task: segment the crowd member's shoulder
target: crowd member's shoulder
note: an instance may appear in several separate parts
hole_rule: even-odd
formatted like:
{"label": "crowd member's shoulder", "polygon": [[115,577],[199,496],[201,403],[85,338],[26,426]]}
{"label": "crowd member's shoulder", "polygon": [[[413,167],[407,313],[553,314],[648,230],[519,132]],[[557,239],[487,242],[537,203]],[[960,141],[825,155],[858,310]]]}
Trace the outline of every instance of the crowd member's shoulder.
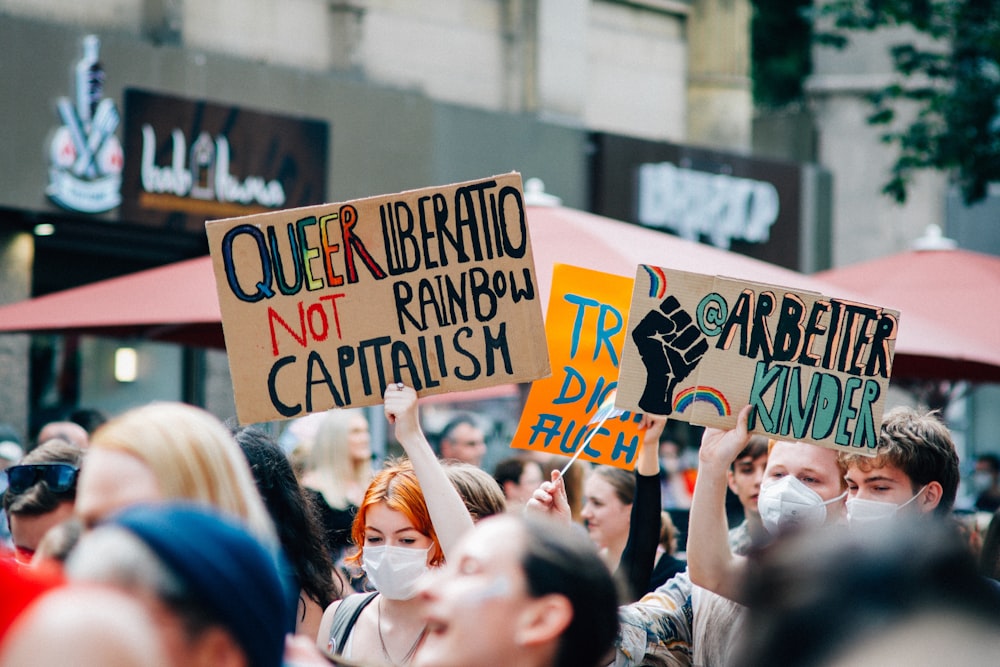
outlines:
{"label": "crowd member's shoulder", "polygon": [[[847,654],[864,639],[901,628],[917,626],[923,614],[960,619],[972,624],[1000,626],[1000,600],[996,584],[981,575],[967,543],[948,521],[933,518],[900,516],[880,526],[837,531],[826,530],[779,539],[765,551],[746,581],[748,608],[744,665],[799,664],[823,664]],[[830,633],[829,609],[851,609],[851,613],[838,619],[838,632]],[[941,638],[940,646],[945,648],[950,640]]]}
{"label": "crowd member's shoulder", "polygon": [[0,643],[3,640],[9,628],[27,607],[45,592],[57,587],[63,583],[61,573],[53,570],[33,570],[19,567],[14,560],[12,555],[0,550],[0,591],[2,591],[2,604],[0,604]]}

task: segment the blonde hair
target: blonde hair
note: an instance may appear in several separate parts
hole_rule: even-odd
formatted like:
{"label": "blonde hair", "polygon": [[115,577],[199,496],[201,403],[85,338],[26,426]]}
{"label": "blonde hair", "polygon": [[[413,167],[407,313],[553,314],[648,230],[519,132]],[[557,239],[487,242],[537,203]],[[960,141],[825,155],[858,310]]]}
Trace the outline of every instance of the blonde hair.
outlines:
{"label": "blonde hair", "polygon": [[166,500],[188,500],[204,504],[243,519],[250,530],[259,538],[273,544],[277,541],[275,529],[256,487],[249,465],[232,435],[222,422],[206,411],[187,404],[171,402],[155,402],[128,411],[100,426],[91,439],[90,448],[122,452],[137,458],[150,468]]}
{"label": "blonde hair", "polygon": [[358,417],[366,418],[363,409],[336,409],[328,412],[320,423],[305,461],[303,478],[308,480],[307,486],[320,492],[330,507],[342,509],[349,505],[347,491],[353,486],[363,490],[370,483],[374,473],[370,465],[362,466],[355,466],[350,453],[349,438],[352,420]]}
{"label": "blonde hair", "polygon": [[450,460],[440,462],[448,479],[458,492],[475,523],[489,516],[504,513],[507,509],[507,503],[502,488],[493,476],[480,468],[471,464],[463,462]]}

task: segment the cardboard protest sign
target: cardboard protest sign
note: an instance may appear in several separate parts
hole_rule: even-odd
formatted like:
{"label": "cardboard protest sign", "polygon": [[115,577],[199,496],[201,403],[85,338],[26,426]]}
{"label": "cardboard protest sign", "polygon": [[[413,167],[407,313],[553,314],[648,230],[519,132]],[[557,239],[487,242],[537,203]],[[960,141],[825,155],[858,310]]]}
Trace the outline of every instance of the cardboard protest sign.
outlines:
{"label": "cardboard protest sign", "polygon": [[707,426],[732,429],[741,406],[751,404],[750,430],[779,439],[802,441],[860,453],[869,453],[877,444],[899,322],[899,312],[874,306],[776,286],[640,265],[637,270],[619,376],[616,406]]}
{"label": "cardboard protest sign", "polygon": [[633,282],[628,278],[566,265],[555,265],[546,319],[546,331],[550,360],[555,370],[551,377],[533,382],[511,447],[572,456],[595,429],[591,440],[583,450],[580,457],[595,462],[630,469],[634,468],[641,440],[638,425],[641,415],[627,413],[607,419],[602,425],[589,423],[617,385],[618,370]]}
{"label": "cardboard protest sign", "polygon": [[378,404],[388,383],[402,381],[425,395],[538,379],[549,374],[542,318],[519,173],[365,199],[207,222],[206,228],[214,267],[239,421],[243,423],[289,418],[332,408]]}

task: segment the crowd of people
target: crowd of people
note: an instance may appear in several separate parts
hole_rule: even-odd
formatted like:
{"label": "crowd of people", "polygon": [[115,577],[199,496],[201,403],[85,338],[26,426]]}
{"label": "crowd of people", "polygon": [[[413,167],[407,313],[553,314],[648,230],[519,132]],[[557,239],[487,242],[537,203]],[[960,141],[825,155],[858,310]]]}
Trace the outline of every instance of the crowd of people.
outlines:
{"label": "crowd of people", "polygon": [[[1000,649],[1000,525],[998,467],[988,456],[975,461],[977,504],[996,515],[982,534],[955,519],[961,465],[949,430],[937,415],[901,407],[885,413],[875,457],[749,434],[745,407],[732,430],[705,429],[693,468],[664,431],[666,419],[646,416],[634,472],[579,462],[564,470],[566,457],[513,449],[489,471],[482,469],[488,448],[477,416],[460,414],[430,440],[422,428],[416,391],[396,382],[383,390],[383,414],[403,455],[375,463],[366,410],[336,410],[295,420],[276,438],[267,429],[230,425],[194,406],[160,401],[85,425],[59,421],[40,431],[33,447],[23,447],[13,431],[0,430],[4,524],[0,554],[0,666],[108,665],[289,667],[328,664],[431,667],[479,665],[557,667],[823,665],[936,663],[989,664]],[[674,517],[686,517],[680,546]]]}

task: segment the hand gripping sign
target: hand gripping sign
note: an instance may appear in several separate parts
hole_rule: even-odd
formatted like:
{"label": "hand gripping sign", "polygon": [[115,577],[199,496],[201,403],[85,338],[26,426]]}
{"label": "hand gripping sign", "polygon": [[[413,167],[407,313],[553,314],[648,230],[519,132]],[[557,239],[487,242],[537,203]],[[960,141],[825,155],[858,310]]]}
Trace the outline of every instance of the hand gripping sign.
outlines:
{"label": "hand gripping sign", "polygon": [[733,428],[737,411],[748,402],[751,408],[749,430],[778,439],[807,442],[862,453],[870,453],[877,443],[899,321],[898,311],[782,287],[641,265],[636,274],[620,367],[615,404],[618,408],[661,415],[706,426]]}
{"label": "hand gripping sign", "polygon": [[513,173],[493,178],[370,198],[208,222],[206,226],[216,279],[239,421],[243,423],[289,418],[332,408],[378,404],[388,383],[403,382],[425,395],[533,380],[550,374],[520,176]]}

